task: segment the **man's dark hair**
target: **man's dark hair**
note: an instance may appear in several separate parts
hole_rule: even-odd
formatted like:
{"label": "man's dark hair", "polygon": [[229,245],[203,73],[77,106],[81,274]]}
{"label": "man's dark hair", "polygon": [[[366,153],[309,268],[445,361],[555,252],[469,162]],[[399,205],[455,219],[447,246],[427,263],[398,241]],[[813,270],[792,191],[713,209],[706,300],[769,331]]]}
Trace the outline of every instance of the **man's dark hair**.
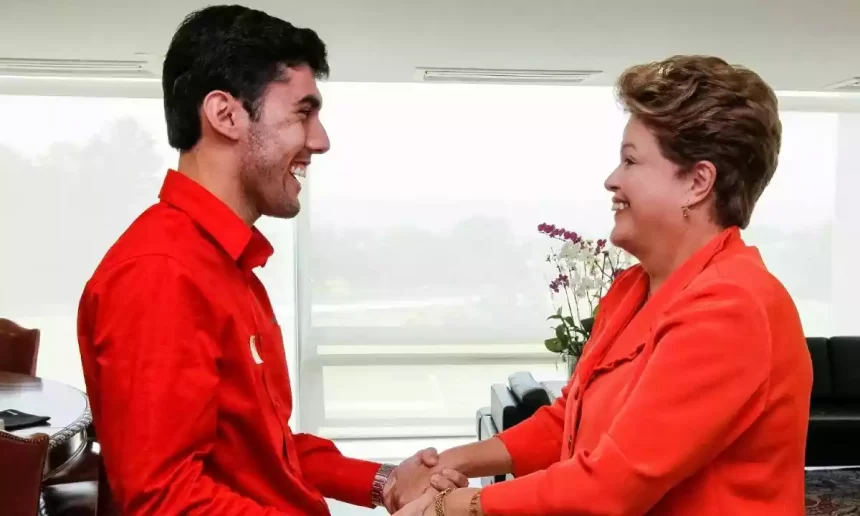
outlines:
{"label": "man's dark hair", "polygon": [[205,97],[212,91],[219,90],[227,92],[241,100],[252,119],[258,119],[261,101],[269,84],[281,78],[285,68],[307,65],[318,79],[328,77],[329,69],[325,44],[312,29],[295,27],[289,23],[260,11],[236,5],[206,7],[187,16],[174,35],[164,61],[162,79],[165,115],[169,142],[172,147],[185,152],[196,145],[201,135],[200,108]]}

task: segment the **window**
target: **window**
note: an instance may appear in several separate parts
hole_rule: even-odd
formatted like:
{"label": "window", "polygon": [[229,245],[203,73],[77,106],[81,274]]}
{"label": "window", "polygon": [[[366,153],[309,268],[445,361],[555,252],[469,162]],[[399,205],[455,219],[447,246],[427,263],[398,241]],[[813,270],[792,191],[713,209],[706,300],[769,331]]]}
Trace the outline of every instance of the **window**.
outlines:
{"label": "window", "polygon": [[8,121],[0,129],[0,164],[3,180],[0,196],[0,232],[4,240],[0,271],[0,314],[23,325],[38,328],[42,331],[38,375],[84,388],[76,337],[76,309],[85,283],[108,248],[141,211],[154,202],[166,167],[175,164],[175,156],[167,146],[160,100],[142,99],[30,96],[0,96],[0,103]]}
{"label": "window", "polygon": [[[625,119],[608,88],[524,86],[325,83],[325,119],[334,147],[312,168],[299,233],[303,428],[339,438],[474,435],[474,411],[489,403],[489,386],[520,370],[530,370],[539,378],[562,378],[564,369],[543,346],[550,307],[543,261],[548,242],[535,231],[540,222],[550,222],[598,239],[606,235],[613,224],[603,181],[617,163],[618,147]],[[782,115],[785,136],[779,171],[761,201],[745,237],[761,250],[768,265],[794,295],[809,336],[859,331],[857,319],[837,309],[851,299],[841,284],[859,281],[856,269],[845,266],[837,279],[833,264],[857,253],[845,244],[850,219],[845,195],[837,193],[851,177],[839,164],[850,148],[839,140],[849,116],[828,112],[786,110]]]}
{"label": "window", "polygon": [[[262,220],[260,226],[277,250],[261,273],[281,322],[300,412],[293,425],[334,438],[459,437],[474,435],[473,413],[488,402],[489,385],[519,370],[530,370],[540,379],[563,378],[565,369],[543,348],[549,304],[542,259],[548,243],[534,230],[540,222],[552,222],[594,237],[606,235],[613,223],[602,181],[617,162],[617,147],[625,120],[608,89],[522,86],[326,83],[324,116],[334,149],[316,160],[305,188],[304,212],[296,221]],[[32,95],[0,95],[6,123],[0,127],[0,236],[0,315],[42,330],[39,375],[84,388],[76,339],[76,310],[82,287],[109,246],[144,208],[155,202],[166,169],[176,164],[176,154],[166,143],[161,100],[155,95],[112,90],[103,84],[95,94],[78,84],[72,96],[53,96],[44,84]],[[856,223],[860,218],[860,205],[852,198],[860,188],[860,177],[849,151],[860,138],[860,116],[834,106],[783,111],[784,141],[779,171],[760,201],[746,238],[761,249],[767,264],[794,294],[808,335],[859,334],[854,298],[860,287]],[[383,453],[351,443],[358,455]]]}
{"label": "window", "polygon": [[[37,374],[84,389],[76,333],[76,311],[83,287],[108,248],[143,210],[155,202],[167,168],[176,166],[177,154],[167,143],[160,98],[126,98],[45,96],[0,96],[0,106],[8,122],[0,126],[0,168],[3,177],[0,192],[0,234],[4,240],[0,257],[0,316],[42,331]],[[269,288],[278,316],[285,328],[295,328],[294,223],[266,219],[259,225],[276,248],[276,253],[259,275]],[[296,364],[294,334],[284,335],[290,364]]]}

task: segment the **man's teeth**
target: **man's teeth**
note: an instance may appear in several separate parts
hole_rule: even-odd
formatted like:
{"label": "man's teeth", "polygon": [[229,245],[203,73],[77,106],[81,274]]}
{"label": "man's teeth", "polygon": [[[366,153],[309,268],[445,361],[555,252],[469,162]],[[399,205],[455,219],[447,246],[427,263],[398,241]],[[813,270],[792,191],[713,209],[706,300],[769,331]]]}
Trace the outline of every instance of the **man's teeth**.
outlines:
{"label": "man's teeth", "polygon": [[629,208],[629,203],[625,202],[614,202],[612,205],[612,210],[615,211],[619,211],[624,209]]}
{"label": "man's teeth", "polygon": [[297,177],[305,178],[306,176],[306,167],[297,165],[296,166],[292,166],[290,169],[291,174]]}

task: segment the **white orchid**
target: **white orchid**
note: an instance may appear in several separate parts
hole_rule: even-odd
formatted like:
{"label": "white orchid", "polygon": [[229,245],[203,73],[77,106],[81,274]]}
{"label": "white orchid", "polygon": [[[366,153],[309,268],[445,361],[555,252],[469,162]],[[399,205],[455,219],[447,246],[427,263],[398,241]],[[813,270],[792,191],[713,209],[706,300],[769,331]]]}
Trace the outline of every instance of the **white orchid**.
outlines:
{"label": "white orchid", "polygon": [[538,227],[539,231],[563,243],[558,251],[552,250],[545,260],[553,266],[556,277],[549,284],[557,312],[548,318],[556,321],[554,337],[546,340],[545,345],[552,351],[578,358],[581,354],[584,345],[590,335],[593,318],[602,297],[606,293],[617,275],[632,263],[632,257],[622,250],[608,244],[605,239],[595,240],[585,239],[575,232],[570,231],[547,224],[542,224]]}

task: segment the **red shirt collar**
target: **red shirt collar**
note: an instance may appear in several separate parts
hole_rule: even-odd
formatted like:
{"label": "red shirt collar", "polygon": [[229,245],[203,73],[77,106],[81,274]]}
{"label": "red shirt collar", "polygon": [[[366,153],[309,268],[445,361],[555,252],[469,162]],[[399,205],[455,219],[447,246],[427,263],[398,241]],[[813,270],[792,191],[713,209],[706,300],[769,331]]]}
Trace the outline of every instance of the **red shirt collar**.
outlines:
{"label": "red shirt collar", "polygon": [[167,174],[159,195],[160,200],[184,212],[202,229],[211,236],[218,245],[244,270],[250,270],[259,266],[264,266],[274,250],[269,241],[254,227],[248,227],[228,206],[198,183],[183,174],[171,169]]}

